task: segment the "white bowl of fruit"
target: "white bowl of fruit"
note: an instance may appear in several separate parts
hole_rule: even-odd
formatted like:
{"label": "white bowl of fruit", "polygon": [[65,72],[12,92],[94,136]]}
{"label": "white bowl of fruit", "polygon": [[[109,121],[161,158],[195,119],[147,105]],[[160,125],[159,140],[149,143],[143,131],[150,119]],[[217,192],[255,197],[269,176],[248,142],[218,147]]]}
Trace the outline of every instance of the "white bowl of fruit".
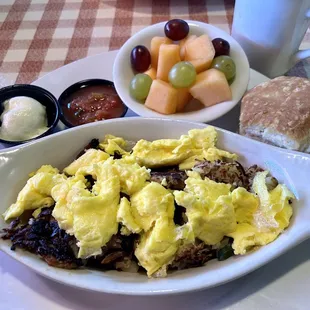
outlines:
{"label": "white bowl of fruit", "polygon": [[133,111],[142,117],[162,117],[195,121],[206,122],[216,119],[231,110],[241,99],[247,88],[249,77],[249,64],[246,56],[240,45],[229,35],[223,31],[211,25],[200,22],[175,19],[170,21],[152,25],[140,31],[129,39],[122,47],[116,57],[113,70],[113,77],[116,90],[124,103]]}

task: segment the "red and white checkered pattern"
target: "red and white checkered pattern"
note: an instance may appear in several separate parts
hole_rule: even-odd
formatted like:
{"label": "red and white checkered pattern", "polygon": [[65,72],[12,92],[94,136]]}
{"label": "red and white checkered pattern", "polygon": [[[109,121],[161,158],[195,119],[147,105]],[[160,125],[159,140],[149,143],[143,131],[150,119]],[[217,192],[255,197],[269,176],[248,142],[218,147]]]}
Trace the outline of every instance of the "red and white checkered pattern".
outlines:
{"label": "red and white checkered pattern", "polygon": [[[193,19],[213,24],[228,32],[230,31],[233,15],[234,0],[135,0],[4,0],[0,0],[0,74],[12,82],[21,83],[29,83],[42,75],[63,65],[84,57],[105,51],[119,49],[130,36],[148,25],[173,18]],[[306,72],[303,63],[292,71],[294,75],[306,76]],[[306,35],[305,40],[310,42],[310,36]]]}

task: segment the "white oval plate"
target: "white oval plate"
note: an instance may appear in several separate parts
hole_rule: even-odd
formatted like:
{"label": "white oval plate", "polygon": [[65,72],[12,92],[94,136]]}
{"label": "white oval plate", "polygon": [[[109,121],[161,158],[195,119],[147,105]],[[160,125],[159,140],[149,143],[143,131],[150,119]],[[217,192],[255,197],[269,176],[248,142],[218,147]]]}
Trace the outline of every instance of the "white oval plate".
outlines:
{"label": "white oval plate", "polygon": [[[235,152],[241,156],[240,161],[245,165],[257,164],[268,169],[279,181],[284,183],[293,191],[297,198],[293,205],[294,213],[290,226],[277,240],[248,255],[234,257],[222,262],[214,260],[209,262],[203,267],[173,272],[163,279],[148,279],[145,275],[113,271],[105,272],[89,270],[81,270],[71,271],[54,268],[48,266],[36,256],[20,250],[11,251],[9,242],[0,240],[0,249],[12,257],[48,278],[77,287],[101,292],[140,295],[169,294],[197,290],[218,285],[235,279],[263,265],[309,237],[310,233],[310,193],[308,189],[308,179],[310,167],[310,156],[301,153],[279,149],[238,135],[218,128],[218,146],[231,152]],[[10,204],[15,201],[18,193],[26,182],[28,173],[36,169],[43,164],[50,164],[61,169],[71,161],[79,151],[85,145],[93,138],[101,138],[108,133],[123,137],[130,140],[137,140],[142,138],[150,140],[162,138],[176,138],[193,128],[201,128],[207,125],[181,121],[158,119],[132,118],[126,118],[94,123],[74,128],[41,139],[37,141],[26,145],[14,147],[0,153],[0,213],[4,212]],[[0,219],[0,229],[8,226]]]}
{"label": "white oval plate", "polygon": [[149,48],[152,37],[157,36],[165,36],[164,31],[165,22],[149,26],[129,38],[119,51],[115,60],[113,71],[113,77],[116,89],[123,102],[132,110],[139,115],[145,117],[155,117],[186,120],[202,122],[209,122],[220,117],[229,111],[239,102],[247,88],[249,77],[249,65],[247,57],[239,43],[228,34],[222,30],[209,24],[195,21],[187,21],[190,27],[190,34],[202,35],[207,33],[211,39],[220,37],[226,40],[230,43],[230,55],[233,59],[236,65],[236,76],[234,81],[231,86],[233,100],[220,103],[213,106],[201,109],[197,111],[179,113],[168,115],[163,115],[149,109],[131,97],[129,91],[129,85],[134,75],[130,62],[130,55],[133,48],[138,45],[144,45]]}

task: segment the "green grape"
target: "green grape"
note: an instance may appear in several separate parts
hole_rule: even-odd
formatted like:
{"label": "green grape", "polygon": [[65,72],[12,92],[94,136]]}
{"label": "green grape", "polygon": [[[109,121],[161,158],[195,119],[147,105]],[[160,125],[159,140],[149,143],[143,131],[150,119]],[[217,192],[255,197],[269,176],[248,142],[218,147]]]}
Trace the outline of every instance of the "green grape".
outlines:
{"label": "green grape", "polygon": [[235,75],[232,79],[228,80],[228,84],[231,85],[232,85],[233,81],[234,83],[235,77]]}
{"label": "green grape", "polygon": [[172,85],[176,88],[185,88],[190,86],[195,82],[196,78],[196,72],[194,66],[189,62],[187,62],[183,61],[185,62],[180,62],[174,65],[171,69],[169,73],[169,80]]}
{"label": "green grape", "polygon": [[211,64],[211,67],[219,70],[225,74],[227,80],[231,80],[235,76],[236,72],[236,67],[234,62],[231,57],[222,55],[224,56],[219,56],[214,58]]}
{"label": "green grape", "polygon": [[151,77],[146,74],[136,74],[131,81],[129,89],[132,97],[137,100],[142,101],[147,98],[147,97],[149,93],[152,82],[152,81]]}

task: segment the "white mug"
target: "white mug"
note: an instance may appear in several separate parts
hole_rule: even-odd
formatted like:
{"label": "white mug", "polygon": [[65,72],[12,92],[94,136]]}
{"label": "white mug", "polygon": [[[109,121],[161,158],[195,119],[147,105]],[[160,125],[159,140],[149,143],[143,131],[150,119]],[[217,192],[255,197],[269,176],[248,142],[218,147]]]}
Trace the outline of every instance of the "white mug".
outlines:
{"label": "white mug", "polygon": [[310,56],[310,50],[298,50],[309,25],[310,19],[310,0],[236,0],[232,29],[232,36],[240,43],[248,57],[251,68],[255,69],[271,78],[284,74],[299,61]]}

